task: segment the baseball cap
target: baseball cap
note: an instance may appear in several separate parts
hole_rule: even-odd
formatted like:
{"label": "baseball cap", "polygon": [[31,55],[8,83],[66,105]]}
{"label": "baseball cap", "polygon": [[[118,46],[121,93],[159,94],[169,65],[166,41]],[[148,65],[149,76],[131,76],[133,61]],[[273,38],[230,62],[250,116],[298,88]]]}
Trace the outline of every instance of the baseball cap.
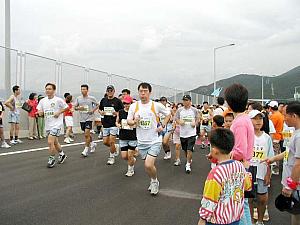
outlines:
{"label": "baseball cap", "polygon": [[113,85],[108,85],[106,89],[107,90],[111,90],[109,89],[114,90],[115,90],[115,89]]}
{"label": "baseball cap", "polygon": [[251,110],[248,115],[249,115],[250,119],[252,119],[258,115],[262,115],[260,116],[265,117],[263,113],[258,110]]}
{"label": "baseball cap", "polygon": [[300,214],[300,203],[297,199],[292,196],[293,197],[285,197],[284,195],[280,194],[279,194],[276,199],[275,201],[275,205],[278,210],[282,211],[286,211],[292,214]]}
{"label": "baseball cap", "polygon": [[271,106],[273,108],[274,107],[278,107],[278,102],[276,101],[272,101],[268,104],[270,108]]}
{"label": "baseball cap", "polygon": [[132,100],[131,96],[127,95],[125,97],[124,95],[123,102],[123,103],[127,103],[128,104],[132,103]]}
{"label": "baseball cap", "polygon": [[191,100],[191,96],[189,95],[184,95],[182,99],[183,100]]}

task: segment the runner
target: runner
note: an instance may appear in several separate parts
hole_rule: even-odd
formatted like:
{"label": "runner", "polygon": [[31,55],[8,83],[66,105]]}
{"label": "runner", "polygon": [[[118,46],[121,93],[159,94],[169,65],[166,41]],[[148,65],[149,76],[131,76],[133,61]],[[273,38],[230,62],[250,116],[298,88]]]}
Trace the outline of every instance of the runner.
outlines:
{"label": "runner", "polygon": [[222,115],[223,117],[223,113],[228,109],[224,106],[225,101],[223,97],[218,97],[217,100],[217,107],[213,112],[213,114],[214,116],[218,115]]}
{"label": "runner", "polygon": [[64,112],[64,116],[66,128],[66,132],[65,137],[66,135],[64,142],[68,144],[69,144],[74,141],[71,137],[72,129],[74,124],[73,121],[73,116],[74,108],[72,104],[72,99],[73,99],[72,95],[68,95],[65,99],[66,102],[68,106],[68,109]]}
{"label": "runner", "polygon": [[101,101],[99,107],[100,113],[103,117],[104,116],[102,120],[103,130],[103,144],[109,147],[110,149],[110,154],[107,163],[107,165],[113,165],[115,162],[115,157],[119,155],[119,146],[116,142],[116,137],[118,133],[118,129],[116,126],[116,118],[117,114],[120,110],[124,108],[122,103],[120,99],[114,97],[115,91],[115,89],[113,85],[108,85],[106,91],[107,97],[104,97]]}
{"label": "runner", "polygon": [[4,107],[1,101],[0,102],[0,132],[1,148],[10,148],[11,146],[6,143],[4,136],[3,125],[3,121]]}
{"label": "runner", "polygon": [[191,96],[187,95],[183,95],[183,103],[184,107],[180,108],[177,112],[175,117],[176,121],[176,123],[180,125],[180,137],[182,149],[185,151],[187,159],[185,170],[188,175],[191,171],[192,155],[193,150],[194,152],[194,147],[196,139],[196,126],[199,122],[200,119],[199,114],[196,108],[192,107]]}
{"label": "runner", "polygon": [[91,132],[92,127],[94,118],[94,113],[97,109],[98,106],[97,101],[94,97],[90,96],[89,95],[89,87],[87,84],[83,84],[82,86],[81,84],[81,92],[82,96],[77,97],[74,107],[75,107],[75,110],[79,111],[80,117],[80,123],[81,129],[84,133],[85,137],[85,147],[82,153],[81,153],[83,157],[87,157],[90,152],[92,153],[94,152],[96,147],[96,143],[94,143],[92,139]]}
{"label": "runner", "polygon": [[[160,134],[166,126],[171,116],[170,111],[166,109],[163,105],[150,100],[152,89],[151,85],[147,83],[141,83],[138,87],[140,101],[137,102],[131,105],[128,113],[128,117],[127,121],[130,126],[137,125],[137,132],[138,148],[142,159],[145,160],[145,169],[147,173],[151,179],[150,185],[148,189],[152,195],[157,195],[159,191],[159,182],[157,178],[157,171],[155,165],[156,157],[159,155],[162,143],[162,137]],[[160,123],[158,117],[159,113],[166,115],[165,120]]]}
{"label": "runner", "polygon": [[9,99],[5,102],[5,106],[9,108],[10,110],[8,114],[9,118],[8,121],[11,125],[10,130],[10,144],[14,145],[15,144],[22,143],[22,142],[18,137],[19,132],[20,114],[20,110],[19,110],[22,106],[20,97],[21,93],[20,87],[16,85],[17,86],[13,86],[12,91],[13,91],[13,95],[11,95]]}
{"label": "runner", "polygon": [[[180,139],[180,125],[178,125],[174,119],[173,120],[173,131],[174,129],[173,136],[173,144],[175,144],[175,157],[174,166],[180,166],[181,162],[180,157],[181,144]],[[175,103],[172,108],[171,114],[173,119],[174,118],[175,118],[176,113],[178,109],[178,107]]]}
{"label": "runner", "polygon": [[53,168],[56,163],[55,157],[56,153],[59,153],[58,162],[62,164],[67,157],[63,151],[58,141],[58,138],[60,134],[61,130],[63,126],[63,113],[67,110],[68,106],[64,101],[64,100],[60,98],[55,96],[56,85],[51,83],[47,83],[45,87],[47,97],[43,98],[39,103],[37,107],[38,112],[40,116],[44,115],[45,121],[46,132],[48,136],[49,154],[50,154],[47,166],[49,168]]}
{"label": "runner", "polygon": [[127,160],[128,164],[128,169],[126,174],[124,174],[128,177],[130,177],[134,175],[134,166],[136,159],[134,156],[137,145],[136,128],[134,128],[128,125],[127,121],[128,113],[130,106],[132,103],[132,98],[128,95],[123,98],[124,109],[121,109],[118,113],[116,121],[116,126],[120,129],[119,136],[119,140],[121,152],[122,159]]}
{"label": "runner", "polygon": [[[172,124],[172,120],[170,120],[164,129],[161,134],[163,139],[162,146],[165,153],[164,160],[166,160],[171,159],[171,155],[170,144],[169,145],[170,138],[172,134],[173,128]],[[171,113],[171,110],[167,104],[168,104],[167,98],[165,97],[161,97],[160,99],[160,103],[164,105],[168,111],[169,110]],[[160,121],[164,121],[165,117],[165,115],[161,113],[159,113]]]}
{"label": "runner", "polygon": [[201,124],[200,129],[201,147],[202,149],[207,148],[209,147],[208,134],[209,134],[211,130],[211,126],[210,124],[212,117],[212,112],[209,108],[209,106],[208,102],[203,102],[203,109],[201,112]]}

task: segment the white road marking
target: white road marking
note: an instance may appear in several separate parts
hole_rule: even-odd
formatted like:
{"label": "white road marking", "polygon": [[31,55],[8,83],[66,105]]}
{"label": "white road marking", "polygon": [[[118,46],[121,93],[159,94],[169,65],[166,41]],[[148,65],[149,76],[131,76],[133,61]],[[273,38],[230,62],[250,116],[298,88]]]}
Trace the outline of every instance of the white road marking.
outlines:
{"label": "white road marking", "polygon": [[[10,152],[1,153],[0,156],[3,156],[12,155],[26,153],[30,152],[34,152],[39,151],[46,150],[49,148],[47,147],[40,147],[42,148],[38,148],[32,149],[22,150]],[[85,144],[85,142],[80,142],[78,143],[67,144],[61,145],[61,146],[65,148],[68,147],[76,146]],[[99,143],[97,142],[101,142],[104,140],[97,140],[93,142]]]}
{"label": "white road marking", "polygon": [[202,196],[198,194],[195,194],[181,191],[166,189],[160,189],[159,191],[159,195],[160,194],[170,197],[182,198],[186,199],[199,200],[203,197]]}

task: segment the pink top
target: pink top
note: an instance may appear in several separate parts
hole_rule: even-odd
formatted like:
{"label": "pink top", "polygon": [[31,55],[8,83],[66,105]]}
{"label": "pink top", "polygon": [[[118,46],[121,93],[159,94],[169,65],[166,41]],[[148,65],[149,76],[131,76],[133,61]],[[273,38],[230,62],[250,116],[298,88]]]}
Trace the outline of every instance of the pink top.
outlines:
{"label": "pink top", "polygon": [[233,159],[241,161],[242,160],[250,161],[253,155],[254,137],[254,128],[250,118],[247,114],[245,114],[239,116],[235,118],[232,125],[230,129],[233,133],[235,138],[235,143],[234,147],[232,151],[233,157]]}
{"label": "pink top", "polygon": [[32,108],[32,110],[28,113],[29,117],[36,117],[37,112],[37,108],[38,102],[35,98],[34,100],[27,100],[27,102]]}

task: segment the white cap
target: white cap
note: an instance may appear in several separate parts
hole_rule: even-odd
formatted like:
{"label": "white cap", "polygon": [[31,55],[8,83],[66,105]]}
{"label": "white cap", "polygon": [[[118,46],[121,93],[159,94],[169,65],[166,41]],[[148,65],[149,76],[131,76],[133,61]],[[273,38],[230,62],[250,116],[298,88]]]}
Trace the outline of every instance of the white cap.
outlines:
{"label": "white cap", "polygon": [[250,119],[252,119],[258,115],[262,115],[260,116],[265,117],[263,113],[257,110],[251,110],[248,115],[249,115]]}
{"label": "white cap", "polygon": [[278,102],[276,101],[271,101],[268,105],[273,108],[274,107],[278,107]]}

